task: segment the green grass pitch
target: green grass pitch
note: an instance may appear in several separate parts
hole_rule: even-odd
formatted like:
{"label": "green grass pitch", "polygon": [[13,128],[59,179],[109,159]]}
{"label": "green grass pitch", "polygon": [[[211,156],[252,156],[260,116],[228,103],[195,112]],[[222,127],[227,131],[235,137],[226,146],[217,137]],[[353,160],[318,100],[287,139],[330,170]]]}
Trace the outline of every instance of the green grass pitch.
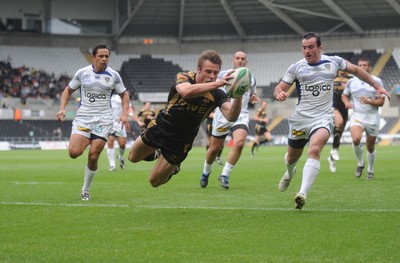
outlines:
{"label": "green grass pitch", "polygon": [[[99,171],[94,180],[91,189],[92,200],[88,202],[80,201],[80,195],[87,152],[76,160],[69,159],[67,151],[17,150],[0,152],[0,262],[346,262],[398,262],[400,257],[400,174],[398,166],[400,151],[398,146],[378,147],[374,180],[365,180],[365,170],[362,178],[356,179],[353,175],[357,163],[351,146],[342,144],[336,174],[330,174],[327,159],[330,145],[324,148],[321,158],[321,171],[310,192],[303,210],[294,210],[294,195],[300,189],[301,172],[306,159],[306,149],[298,164],[298,171],[288,190],[282,193],[277,190],[278,181],[284,172],[283,156],[286,150],[285,146],[272,146],[260,147],[254,158],[250,158],[250,148],[246,147],[231,176],[229,190],[222,189],[217,179],[222,169],[218,164],[214,164],[208,187],[204,189],[200,188],[199,181],[205,157],[205,148],[194,148],[181,167],[181,172],[172,178],[169,183],[158,188],[152,188],[146,178],[154,163],[127,163],[126,169],[109,172],[104,150],[99,165]],[[222,158],[225,162],[229,148],[225,148]]]}

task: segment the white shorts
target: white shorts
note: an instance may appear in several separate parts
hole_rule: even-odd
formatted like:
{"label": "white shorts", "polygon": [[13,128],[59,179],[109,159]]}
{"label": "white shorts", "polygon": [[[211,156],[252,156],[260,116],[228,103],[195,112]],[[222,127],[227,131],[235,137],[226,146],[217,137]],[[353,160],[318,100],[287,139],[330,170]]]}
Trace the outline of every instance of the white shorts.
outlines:
{"label": "white shorts", "polygon": [[309,140],[311,134],[316,130],[320,128],[326,128],[332,135],[334,124],[333,113],[332,115],[328,115],[316,118],[311,119],[309,118],[305,118],[290,116],[289,121],[289,133],[288,138],[293,140],[304,139]]}
{"label": "white shorts", "polygon": [[353,112],[351,116],[350,123],[350,127],[355,126],[359,126],[363,128],[365,128],[364,129],[368,135],[376,137],[379,135],[380,119],[379,113],[371,113],[365,114],[367,113],[361,113]]}
{"label": "white shorts", "polygon": [[127,136],[126,128],[125,127],[122,123],[123,122],[115,121],[114,122],[113,127],[110,133],[110,135],[112,135],[116,137],[121,137],[126,138]]}
{"label": "white shorts", "polygon": [[227,120],[226,119],[223,115],[221,111],[217,110],[216,110],[214,115],[213,124],[212,135],[216,137],[224,136],[228,134],[231,129],[235,126],[239,125],[243,125],[247,127],[248,130],[249,118],[249,113],[240,113],[239,117],[238,118],[235,122],[231,122]]}
{"label": "white shorts", "polygon": [[92,134],[104,138],[106,141],[113,127],[113,117],[108,118],[107,116],[77,116],[73,121],[71,134],[80,134],[90,139]]}

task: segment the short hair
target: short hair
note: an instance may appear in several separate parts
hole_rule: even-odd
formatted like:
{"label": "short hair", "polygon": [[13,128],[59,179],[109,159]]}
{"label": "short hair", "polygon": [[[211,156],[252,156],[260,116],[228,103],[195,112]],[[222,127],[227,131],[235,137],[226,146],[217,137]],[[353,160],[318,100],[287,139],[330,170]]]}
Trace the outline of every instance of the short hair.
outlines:
{"label": "short hair", "polygon": [[207,50],[202,52],[198,59],[197,66],[199,68],[201,68],[204,61],[207,60],[211,61],[214,64],[218,64],[220,69],[222,65],[222,60],[218,52],[214,50]]}
{"label": "short hair", "polygon": [[370,65],[371,67],[371,63],[369,59],[362,57],[361,56],[358,60],[358,62],[363,61],[367,62],[369,67]]}
{"label": "short hair", "polygon": [[98,45],[94,47],[92,51],[92,55],[95,56],[96,56],[98,50],[101,49],[107,49],[109,52],[110,54],[110,49],[105,45]]}
{"label": "short hair", "polygon": [[303,40],[304,39],[316,38],[316,42],[318,47],[322,46],[321,45],[321,40],[320,36],[319,36],[313,32],[308,32],[303,36]]}

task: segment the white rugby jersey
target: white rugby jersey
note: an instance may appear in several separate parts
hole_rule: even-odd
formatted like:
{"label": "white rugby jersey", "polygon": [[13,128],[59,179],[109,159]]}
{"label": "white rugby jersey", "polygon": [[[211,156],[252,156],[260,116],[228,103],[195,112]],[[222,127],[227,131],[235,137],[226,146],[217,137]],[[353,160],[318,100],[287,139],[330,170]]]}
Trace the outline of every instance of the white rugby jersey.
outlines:
{"label": "white rugby jersey", "polygon": [[313,64],[309,64],[304,58],[289,67],[282,80],[283,81],[289,84],[296,82],[296,87],[298,94],[298,102],[295,109],[295,115],[302,116],[308,118],[317,118],[329,114],[333,114],[333,89],[334,83],[333,81],[338,70],[345,70],[347,66],[346,62],[343,58],[336,56],[331,56],[321,55],[321,59],[320,62]]}
{"label": "white rugby jersey", "polygon": [[[251,76],[251,80],[250,89],[247,90],[245,94],[243,94],[242,99],[241,113],[247,113],[249,112],[249,108],[248,106],[251,94],[257,93],[256,92],[256,80],[254,76],[252,74]],[[232,69],[228,69],[230,70],[225,70],[220,72],[217,78],[218,79],[220,79],[225,76],[228,72],[234,70]],[[233,100],[235,99],[231,98],[231,102],[233,102]],[[221,88],[225,91],[226,92],[225,88]]]}
{"label": "white rugby jersey", "polygon": [[119,120],[120,117],[122,113],[122,101],[120,95],[113,93],[113,95],[111,97],[111,106],[113,114],[114,120]]}
{"label": "white rugby jersey", "polygon": [[[372,99],[376,99],[377,95],[375,89],[367,83],[356,77],[349,79],[343,92],[346,95],[351,97],[354,112],[363,113],[378,113],[379,107],[374,105],[366,104],[362,104],[359,99],[359,97],[364,96],[368,97]],[[381,79],[375,76],[371,76],[379,85],[383,87],[383,83]]]}
{"label": "white rugby jersey", "polygon": [[[122,100],[119,94],[113,93],[111,97],[111,106],[113,114],[114,120],[119,121],[120,119],[120,117],[123,111],[122,102]],[[131,103],[129,101],[129,107],[132,107]]]}
{"label": "white rugby jersey", "polygon": [[121,77],[118,72],[108,67],[103,72],[95,72],[92,64],[78,70],[75,74],[74,78],[70,81],[69,85],[72,90],[80,89],[80,95],[81,99],[79,108],[77,112],[77,116],[94,116],[107,115],[111,116],[112,112],[110,102],[112,93],[115,89],[116,94],[120,94],[126,90]]}

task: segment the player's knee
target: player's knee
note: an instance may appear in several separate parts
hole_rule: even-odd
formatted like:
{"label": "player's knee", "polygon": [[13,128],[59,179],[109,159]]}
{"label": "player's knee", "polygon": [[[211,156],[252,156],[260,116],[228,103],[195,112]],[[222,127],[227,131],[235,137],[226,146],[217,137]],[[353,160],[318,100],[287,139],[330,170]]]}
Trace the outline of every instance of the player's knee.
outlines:
{"label": "player's knee", "polygon": [[149,183],[150,181],[151,186],[155,188],[161,185],[162,183],[161,181],[156,178],[149,178]]}
{"label": "player's knee", "polygon": [[69,154],[70,158],[74,159],[80,156],[81,154],[82,156],[82,152],[80,151],[78,151],[74,149],[69,149]]}
{"label": "player's knee", "polygon": [[89,157],[89,162],[97,162],[97,161],[99,158],[99,154],[95,153],[97,154],[90,154]]}
{"label": "player's knee", "polygon": [[375,149],[374,145],[367,145],[366,148],[367,146],[367,150],[369,153],[373,153],[375,150]]}
{"label": "player's knee", "polygon": [[361,141],[361,137],[356,137],[354,138],[353,139],[353,144],[357,146],[360,145]]}
{"label": "player's knee", "polygon": [[242,149],[243,149],[244,145],[245,145],[245,141],[244,140],[240,140],[236,142],[235,145],[237,148]]}
{"label": "player's knee", "polygon": [[321,151],[318,147],[310,147],[308,153],[308,157],[312,157],[311,158],[319,160],[320,159],[320,155]]}

